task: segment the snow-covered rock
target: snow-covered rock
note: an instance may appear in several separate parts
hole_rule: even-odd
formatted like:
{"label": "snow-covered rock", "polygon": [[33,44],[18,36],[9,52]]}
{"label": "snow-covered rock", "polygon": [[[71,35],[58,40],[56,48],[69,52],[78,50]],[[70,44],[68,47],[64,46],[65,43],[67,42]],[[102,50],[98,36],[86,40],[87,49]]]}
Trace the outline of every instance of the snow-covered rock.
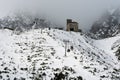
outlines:
{"label": "snow-covered rock", "polygon": [[[53,29],[50,30],[46,28],[44,29],[39,29],[28,31],[25,32],[18,35],[14,34],[12,31],[6,30],[0,30],[0,79],[3,80],[119,80],[120,78],[120,65],[116,57],[113,53],[111,49],[111,46],[119,37],[116,36],[111,42],[111,39],[101,40],[94,40],[85,35],[78,32],[69,32]],[[106,41],[108,40],[109,42]],[[104,45],[106,44],[107,46]],[[66,52],[66,57],[65,55]]]}
{"label": "snow-covered rock", "polygon": [[108,11],[104,14],[103,15],[100,19],[95,22],[94,23],[92,26],[91,31],[90,29],[90,33],[92,33],[91,37],[92,35],[92,38],[98,39],[102,39],[111,37],[115,36],[120,33],[120,9],[115,9],[113,10]]}

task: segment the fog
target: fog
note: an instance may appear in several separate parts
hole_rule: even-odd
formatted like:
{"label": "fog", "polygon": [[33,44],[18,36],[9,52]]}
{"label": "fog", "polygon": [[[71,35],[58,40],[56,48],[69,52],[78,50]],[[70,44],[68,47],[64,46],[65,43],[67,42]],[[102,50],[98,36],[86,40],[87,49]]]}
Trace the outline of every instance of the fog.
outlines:
{"label": "fog", "polygon": [[120,0],[0,0],[0,17],[6,16],[16,12],[29,12],[31,14],[39,14],[48,17],[51,21],[56,22],[56,23],[61,25],[64,26],[66,25],[66,19],[69,18],[73,19],[73,20],[78,22],[79,24],[79,28],[81,28],[86,31],[89,30],[93,22],[95,21],[107,10],[116,9],[114,8],[120,7]]}

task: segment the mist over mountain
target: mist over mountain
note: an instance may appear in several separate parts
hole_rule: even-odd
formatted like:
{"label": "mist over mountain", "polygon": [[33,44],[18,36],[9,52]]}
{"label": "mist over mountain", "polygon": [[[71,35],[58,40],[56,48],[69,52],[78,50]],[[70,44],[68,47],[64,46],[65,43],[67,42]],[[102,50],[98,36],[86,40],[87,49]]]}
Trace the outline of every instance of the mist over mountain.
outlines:
{"label": "mist over mountain", "polygon": [[73,19],[79,23],[79,28],[81,28],[85,31],[88,31],[91,27],[94,21],[96,21],[104,12],[105,11],[109,9],[113,9],[120,6],[120,1],[118,0],[94,0],[90,1],[86,0],[74,0],[76,1],[70,0],[59,0],[61,1],[53,0],[11,0],[13,1],[5,0],[0,0],[0,12],[1,10],[0,17],[1,17],[12,14],[12,13],[17,12],[27,12],[31,14],[35,14],[43,15],[50,19],[52,21],[53,21],[58,24],[62,25],[64,28],[66,25],[66,19],[69,18]]}
{"label": "mist over mountain", "polygon": [[46,28],[57,28],[55,27],[59,28],[63,28],[63,26],[61,26],[58,24],[57,24],[50,20],[46,17],[43,17],[45,16],[38,14],[40,15],[35,15],[27,13],[16,13],[13,15],[6,16],[2,18],[0,18],[0,29],[7,29],[12,30],[18,33],[21,32],[27,31],[33,29],[38,29],[43,28],[41,29]]}
{"label": "mist over mountain", "polygon": [[120,80],[120,11],[119,7],[120,3],[120,0],[0,0],[0,80]]}
{"label": "mist over mountain", "polygon": [[90,31],[91,34],[93,34],[93,38],[100,39],[112,37],[120,33],[120,9],[119,8],[117,9],[110,10],[105,12],[100,19],[93,23],[92,27]]}

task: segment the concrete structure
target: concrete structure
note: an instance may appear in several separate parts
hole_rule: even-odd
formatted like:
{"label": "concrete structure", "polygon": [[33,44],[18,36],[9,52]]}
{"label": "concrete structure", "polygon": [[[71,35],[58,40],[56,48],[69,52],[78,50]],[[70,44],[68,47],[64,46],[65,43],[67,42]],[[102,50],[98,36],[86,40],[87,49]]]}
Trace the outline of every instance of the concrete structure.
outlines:
{"label": "concrete structure", "polygon": [[78,32],[78,23],[76,22],[72,22],[72,19],[67,19],[67,26],[65,27],[67,27],[66,31],[73,31]]}

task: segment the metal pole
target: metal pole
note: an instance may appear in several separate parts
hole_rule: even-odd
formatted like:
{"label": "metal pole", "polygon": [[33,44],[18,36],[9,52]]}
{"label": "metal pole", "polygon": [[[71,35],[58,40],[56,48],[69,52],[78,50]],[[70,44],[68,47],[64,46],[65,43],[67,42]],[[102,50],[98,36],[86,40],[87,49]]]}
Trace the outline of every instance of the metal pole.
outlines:
{"label": "metal pole", "polygon": [[65,58],[67,55],[67,43],[70,41],[64,40],[65,46]]}
{"label": "metal pole", "polygon": [[67,42],[65,42],[65,58],[67,55],[67,51],[66,53],[67,46]]}

